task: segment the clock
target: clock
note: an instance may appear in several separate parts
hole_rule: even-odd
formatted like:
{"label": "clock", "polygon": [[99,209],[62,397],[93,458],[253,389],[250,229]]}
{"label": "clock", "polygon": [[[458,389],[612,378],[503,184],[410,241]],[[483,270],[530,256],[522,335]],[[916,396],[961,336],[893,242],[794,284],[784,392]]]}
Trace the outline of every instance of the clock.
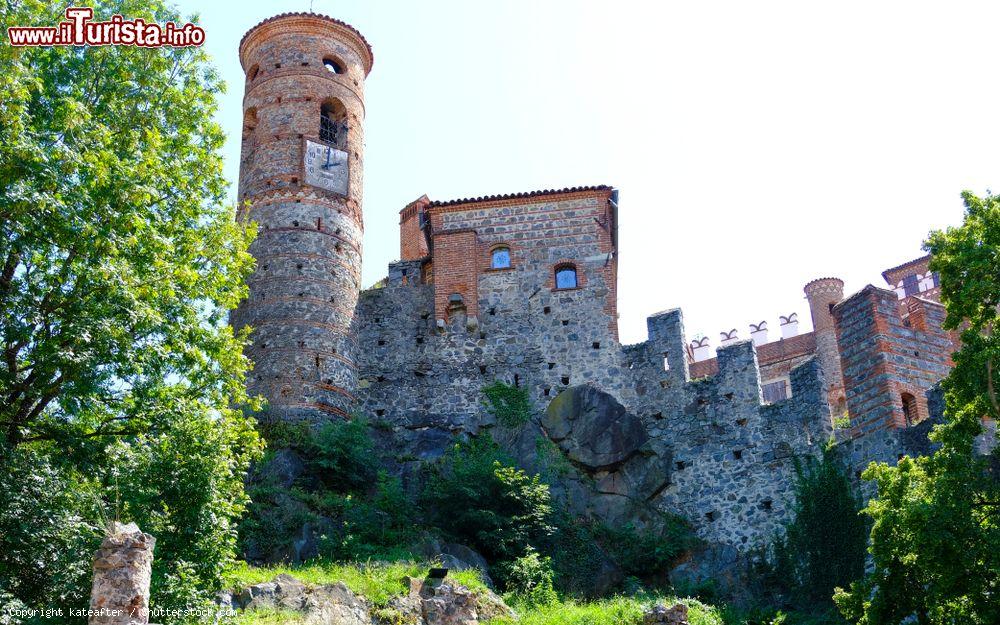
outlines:
{"label": "clock", "polygon": [[348,196],[349,172],[349,161],[347,152],[322,143],[316,142],[306,139],[304,147],[304,183],[344,196]]}

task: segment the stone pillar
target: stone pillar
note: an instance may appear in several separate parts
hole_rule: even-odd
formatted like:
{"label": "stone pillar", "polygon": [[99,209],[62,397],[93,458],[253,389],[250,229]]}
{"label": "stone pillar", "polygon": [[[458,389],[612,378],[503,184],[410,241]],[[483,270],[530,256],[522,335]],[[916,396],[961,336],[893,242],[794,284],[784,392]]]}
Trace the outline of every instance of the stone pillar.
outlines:
{"label": "stone pillar", "polygon": [[843,405],[844,386],[837,333],[832,311],[833,306],[843,300],[844,282],[836,278],[821,278],[812,281],[805,285],[804,289],[810,308],[816,342],[816,353],[827,389],[828,402],[832,408]]}
{"label": "stone pillar", "polygon": [[133,523],[125,525],[115,522],[95,555],[93,565],[94,571],[90,607],[89,625],[146,625],[149,620],[149,596],[152,564],[155,538],[143,532]]}
{"label": "stone pillar", "polygon": [[355,342],[352,326],[360,289],[363,228],[362,199],[364,83],[373,62],[370,46],[356,29],[335,19],[313,13],[286,13],[263,21],[248,31],[239,45],[240,60],[246,73],[239,192],[242,219],[256,222],[259,234],[249,249],[258,263],[248,282],[249,296],[229,317],[234,328],[253,327],[252,342],[246,350],[255,367],[248,377],[248,391],[265,396],[268,406],[262,421],[315,421],[350,415],[356,385]]}

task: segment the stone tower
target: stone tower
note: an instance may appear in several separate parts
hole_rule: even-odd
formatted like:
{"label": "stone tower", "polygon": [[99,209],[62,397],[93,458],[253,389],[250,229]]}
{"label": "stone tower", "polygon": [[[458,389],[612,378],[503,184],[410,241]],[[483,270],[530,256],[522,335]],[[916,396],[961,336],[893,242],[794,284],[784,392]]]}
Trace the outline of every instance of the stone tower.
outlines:
{"label": "stone tower", "polygon": [[846,409],[844,397],[844,388],[839,346],[832,310],[833,306],[843,300],[844,284],[842,280],[835,278],[820,278],[807,283],[804,289],[810,308],[816,342],[816,352],[826,385],[828,399],[833,417],[840,417]]}
{"label": "stone tower", "polygon": [[352,326],[361,279],[364,82],[374,62],[369,44],[357,30],[335,19],[312,13],[285,13],[259,23],[247,32],[239,45],[240,60],[246,74],[239,190],[241,217],[258,223],[258,236],[250,250],[258,263],[249,283],[249,296],[230,317],[235,328],[250,325],[253,329],[247,354],[256,363],[248,381],[250,393],[263,395],[268,401],[264,420],[314,420],[346,415],[354,399],[356,374]]}

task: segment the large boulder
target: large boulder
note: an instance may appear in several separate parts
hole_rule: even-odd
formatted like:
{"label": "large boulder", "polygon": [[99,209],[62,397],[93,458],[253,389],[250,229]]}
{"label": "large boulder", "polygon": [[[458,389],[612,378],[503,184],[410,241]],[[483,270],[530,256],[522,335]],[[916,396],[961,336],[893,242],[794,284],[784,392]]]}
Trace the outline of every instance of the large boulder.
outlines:
{"label": "large boulder", "polygon": [[567,388],[552,400],[541,420],[541,424],[548,438],[557,444],[571,461],[591,471],[614,468],[626,461],[645,445],[649,437],[641,420],[628,412],[613,396],[588,385]]}

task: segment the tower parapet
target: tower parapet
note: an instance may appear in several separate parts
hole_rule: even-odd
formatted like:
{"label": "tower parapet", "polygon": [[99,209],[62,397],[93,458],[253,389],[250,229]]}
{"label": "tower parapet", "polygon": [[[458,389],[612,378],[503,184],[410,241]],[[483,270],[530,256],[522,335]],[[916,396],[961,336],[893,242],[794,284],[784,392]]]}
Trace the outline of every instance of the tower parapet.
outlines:
{"label": "tower parapet", "polygon": [[236,328],[248,325],[254,329],[248,352],[255,364],[248,390],[269,400],[264,419],[316,419],[328,415],[346,415],[355,389],[354,341],[351,332],[361,279],[364,81],[374,61],[369,45],[358,31],[338,20],[313,13],[287,13],[265,20],[246,32],[238,50],[246,75],[239,194],[242,218],[257,222],[260,231],[250,250],[258,263],[249,283],[249,296],[231,316]]}

